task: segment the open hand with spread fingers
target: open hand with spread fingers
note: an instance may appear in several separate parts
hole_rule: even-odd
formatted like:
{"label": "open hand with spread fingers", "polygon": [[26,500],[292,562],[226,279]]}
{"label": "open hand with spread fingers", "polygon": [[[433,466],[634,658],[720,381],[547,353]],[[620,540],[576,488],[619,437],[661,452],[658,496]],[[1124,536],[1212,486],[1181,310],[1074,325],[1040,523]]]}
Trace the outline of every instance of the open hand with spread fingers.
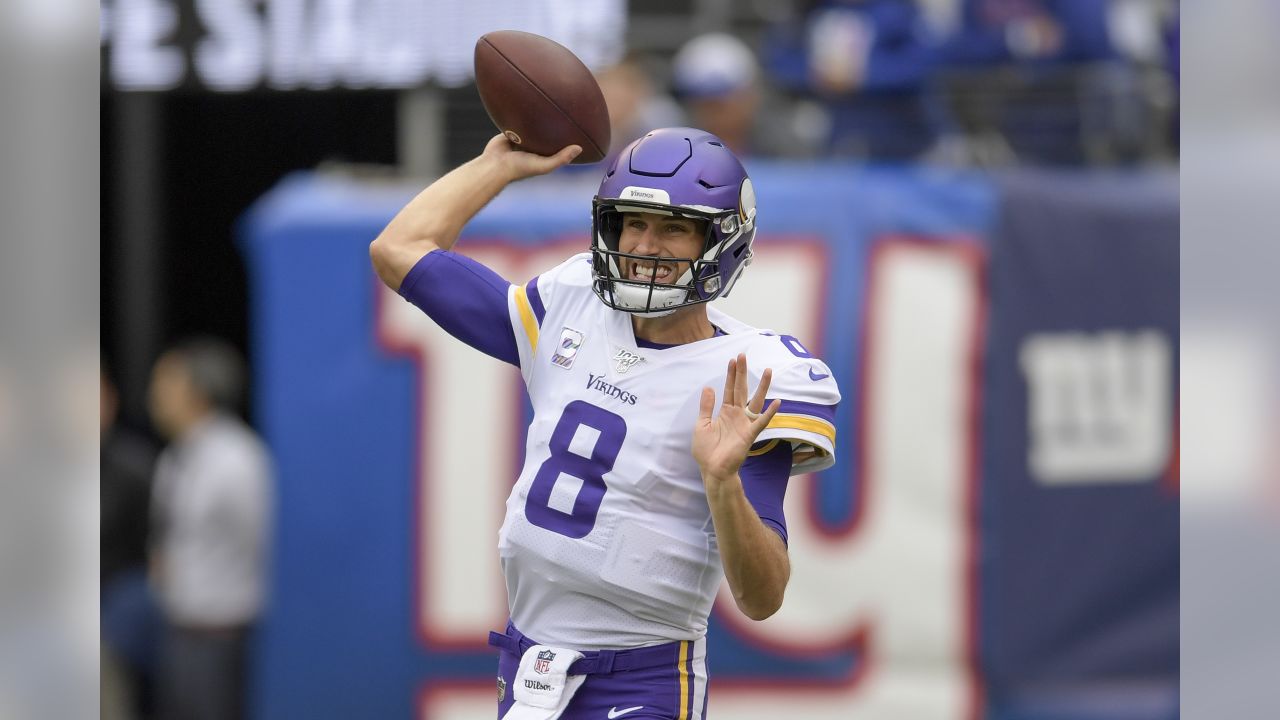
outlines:
{"label": "open hand with spread fingers", "polygon": [[718,491],[722,484],[733,481],[750,448],[778,410],[781,401],[775,400],[765,409],[764,404],[771,380],[771,369],[766,369],[754,394],[748,399],[748,372],[746,355],[741,354],[729,361],[722,403],[719,414],[712,416],[715,400],[714,390],[706,386],[702,390],[699,416],[694,429],[692,444],[692,453],[700,468],[708,494]]}

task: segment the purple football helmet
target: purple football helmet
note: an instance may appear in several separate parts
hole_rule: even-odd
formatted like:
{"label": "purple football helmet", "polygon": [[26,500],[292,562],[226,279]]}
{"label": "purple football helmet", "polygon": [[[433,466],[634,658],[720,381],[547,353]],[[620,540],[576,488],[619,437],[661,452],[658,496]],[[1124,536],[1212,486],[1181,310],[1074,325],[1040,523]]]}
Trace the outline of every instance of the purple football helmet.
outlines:
{"label": "purple football helmet", "polygon": [[[652,131],[626,147],[611,164],[593,201],[593,291],[611,308],[648,317],[665,316],[679,308],[710,301],[728,295],[744,268],[750,263],[755,232],[756,200],[752,184],[739,160],[715,135],[691,128],[669,128]],[[672,215],[703,221],[706,231],[700,258],[647,257],[619,252],[619,240],[623,225],[623,212],[642,212]],[[656,276],[645,281],[622,276],[622,259],[691,263],[689,269],[671,284],[658,282]]]}

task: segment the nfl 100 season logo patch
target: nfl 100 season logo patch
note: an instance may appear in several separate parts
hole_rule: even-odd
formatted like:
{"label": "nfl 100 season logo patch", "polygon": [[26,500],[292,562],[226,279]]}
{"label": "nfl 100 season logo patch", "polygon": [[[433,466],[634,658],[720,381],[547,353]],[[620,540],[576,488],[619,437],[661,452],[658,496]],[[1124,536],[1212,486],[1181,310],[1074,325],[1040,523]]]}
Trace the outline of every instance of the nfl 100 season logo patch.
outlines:
{"label": "nfl 100 season logo patch", "polygon": [[552,363],[565,369],[570,369],[583,342],[584,337],[582,333],[571,328],[564,327],[552,359]]}
{"label": "nfl 100 season logo patch", "polygon": [[497,679],[497,700],[500,704],[505,698],[507,686],[505,679],[500,676]]}
{"label": "nfl 100 season logo patch", "polygon": [[619,349],[613,358],[616,363],[616,371],[621,374],[628,372],[633,366],[642,361],[644,358],[626,349]]}
{"label": "nfl 100 season logo patch", "polygon": [[545,674],[549,672],[550,666],[555,657],[555,653],[550,650],[543,650],[538,653],[534,665],[534,670],[540,674]]}

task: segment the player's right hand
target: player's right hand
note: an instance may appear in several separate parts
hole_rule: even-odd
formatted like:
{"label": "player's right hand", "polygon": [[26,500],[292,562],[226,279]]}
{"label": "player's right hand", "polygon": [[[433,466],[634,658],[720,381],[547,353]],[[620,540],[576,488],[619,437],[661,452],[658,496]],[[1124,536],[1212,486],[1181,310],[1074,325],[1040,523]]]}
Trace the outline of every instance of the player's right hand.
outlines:
{"label": "player's right hand", "polygon": [[580,145],[570,145],[563,148],[554,155],[543,156],[522,150],[510,142],[504,134],[498,134],[488,142],[481,156],[490,159],[498,163],[508,175],[510,182],[533,176],[546,174],[569,163],[583,151]]}

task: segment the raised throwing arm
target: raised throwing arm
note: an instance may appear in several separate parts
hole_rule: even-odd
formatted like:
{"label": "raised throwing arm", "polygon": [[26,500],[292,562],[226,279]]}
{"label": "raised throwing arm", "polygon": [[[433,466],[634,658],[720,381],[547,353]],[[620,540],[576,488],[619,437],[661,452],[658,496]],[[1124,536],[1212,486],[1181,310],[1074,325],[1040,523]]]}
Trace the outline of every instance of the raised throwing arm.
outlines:
{"label": "raised throwing arm", "polygon": [[370,245],[371,260],[380,279],[393,290],[398,290],[406,275],[423,256],[436,249],[451,249],[465,225],[510,183],[524,178],[548,173],[568,163],[582,151],[576,144],[564,148],[555,155],[545,157],[514,149],[504,135],[497,135],[489,141],[481,155],[456,168],[427,187],[401,210]]}

